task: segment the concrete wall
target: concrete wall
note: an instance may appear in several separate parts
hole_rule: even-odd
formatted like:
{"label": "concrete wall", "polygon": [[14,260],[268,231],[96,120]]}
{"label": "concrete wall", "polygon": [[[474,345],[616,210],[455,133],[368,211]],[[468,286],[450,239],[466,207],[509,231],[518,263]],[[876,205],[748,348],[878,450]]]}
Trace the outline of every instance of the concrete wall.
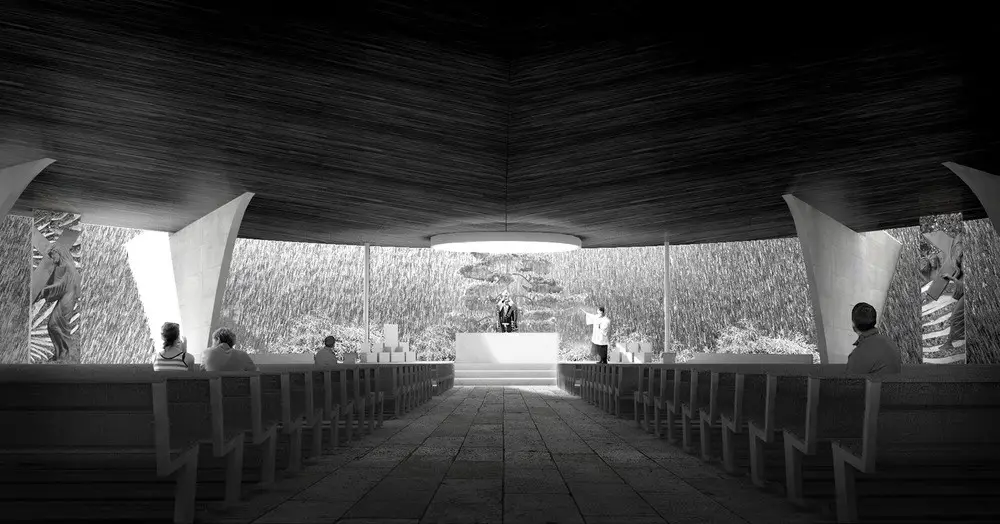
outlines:
{"label": "concrete wall", "polygon": [[792,195],[784,195],[795,222],[804,257],[817,332],[817,341],[822,363],[846,363],[857,335],[852,331],[851,310],[857,302],[868,302],[881,314],[902,246],[898,241],[884,232],[857,233]]}
{"label": "concrete wall", "polygon": [[254,194],[245,193],[228,203],[170,236],[169,242],[181,319],[181,328],[188,341],[189,350],[199,361],[203,349],[209,345],[211,333],[219,318],[234,246],[245,210]]}

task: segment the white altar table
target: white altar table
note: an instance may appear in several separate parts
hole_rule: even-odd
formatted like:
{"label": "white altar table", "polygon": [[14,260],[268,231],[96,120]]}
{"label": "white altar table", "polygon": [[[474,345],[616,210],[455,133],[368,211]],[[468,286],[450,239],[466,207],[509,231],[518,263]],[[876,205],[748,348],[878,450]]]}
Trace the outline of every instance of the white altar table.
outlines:
{"label": "white altar table", "polygon": [[559,338],[558,333],[460,333],[456,335],[456,363],[485,364],[502,364],[519,363],[554,364],[558,361]]}

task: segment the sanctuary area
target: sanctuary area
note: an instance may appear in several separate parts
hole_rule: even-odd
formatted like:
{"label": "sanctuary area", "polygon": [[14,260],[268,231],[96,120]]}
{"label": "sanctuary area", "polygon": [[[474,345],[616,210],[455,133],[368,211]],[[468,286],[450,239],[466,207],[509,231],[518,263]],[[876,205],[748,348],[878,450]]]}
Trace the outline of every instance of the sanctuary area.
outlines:
{"label": "sanctuary area", "polygon": [[1000,514],[1000,143],[995,17],[967,13],[963,26],[851,25],[752,24],[735,30],[662,12],[656,4],[631,1],[576,5],[393,0],[224,4],[183,0],[12,2],[0,14],[0,430],[0,522],[328,523],[618,523],[998,522]]}

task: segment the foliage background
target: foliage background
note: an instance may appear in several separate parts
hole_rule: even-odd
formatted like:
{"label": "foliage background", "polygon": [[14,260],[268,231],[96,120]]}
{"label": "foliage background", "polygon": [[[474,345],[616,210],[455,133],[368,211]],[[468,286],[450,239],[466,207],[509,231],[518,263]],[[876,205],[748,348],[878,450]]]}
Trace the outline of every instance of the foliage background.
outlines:
{"label": "foliage background", "polygon": [[[815,348],[815,332],[799,242],[797,238],[671,247],[672,325],[675,351],[683,357],[693,351],[756,352],[812,352]],[[300,352],[314,349],[328,333],[339,337],[343,349],[359,349],[364,338],[362,325],[363,247],[353,246],[237,240],[222,310],[222,323],[236,329],[239,345],[252,352]],[[473,262],[472,255],[417,249],[372,247],[372,339],[379,343],[382,323],[399,323],[401,336],[426,360],[454,358],[453,335],[464,327],[463,292],[470,282],[459,274],[460,268]],[[563,293],[586,295],[586,307],[606,306],[613,322],[613,342],[647,339],[660,349],[663,337],[662,308],[663,246],[625,249],[590,249],[546,256],[552,263],[551,277],[564,287]],[[148,363],[154,346],[147,336],[144,314],[127,263],[124,245],[140,231],[87,225],[83,232],[84,262],[83,303],[85,307],[82,350],[84,363]],[[998,294],[1000,241],[988,220],[968,221],[967,275],[970,297],[969,363],[1000,362],[1000,298]],[[30,277],[29,221],[7,216],[0,230],[0,362],[22,361],[27,352],[27,288]],[[906,362],[919,361],[918,227],[888,231],[903,243],[903,251],[880,324],[900,346]],[[589,359],[589,331],[580,312],[569,311],[556,317],[556,331],[560,333],[562,359]]]}

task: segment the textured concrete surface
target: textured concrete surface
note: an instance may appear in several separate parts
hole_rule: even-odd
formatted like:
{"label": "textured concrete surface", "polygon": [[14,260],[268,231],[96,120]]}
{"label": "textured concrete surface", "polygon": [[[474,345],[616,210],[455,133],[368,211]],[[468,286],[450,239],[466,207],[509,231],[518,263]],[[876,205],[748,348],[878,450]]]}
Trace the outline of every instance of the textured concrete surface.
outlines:
{"label": "textured concrete surface", "polygon": [[637,428],[631,420],[619,420],[553,387],[490,388],[456,387],[400,419],[385,422],[385,427],[349,448],[342,448],[316,461],[297,476],[284,479],[271,491],[258,493],[231,510],[204,508],[199,517],[200,522],[278,523],[293,522],[354,523],[734,523],[817,522],[817,516],[797,512],[782,498],[754,489],[746,479],[733,478]]}
{"label": "textured concrete surface", "polygon": [[853,331],[851,312],[854,305],[860,302],[867,302],[875,308],[880,319],[902,246],[900,242],[884,231],[857,233],[808,204],[791,195],[783,195],[794,219],[809,282],[809,289],[817,331],[818,348],[823,364],[845,364],[858,336]]}

